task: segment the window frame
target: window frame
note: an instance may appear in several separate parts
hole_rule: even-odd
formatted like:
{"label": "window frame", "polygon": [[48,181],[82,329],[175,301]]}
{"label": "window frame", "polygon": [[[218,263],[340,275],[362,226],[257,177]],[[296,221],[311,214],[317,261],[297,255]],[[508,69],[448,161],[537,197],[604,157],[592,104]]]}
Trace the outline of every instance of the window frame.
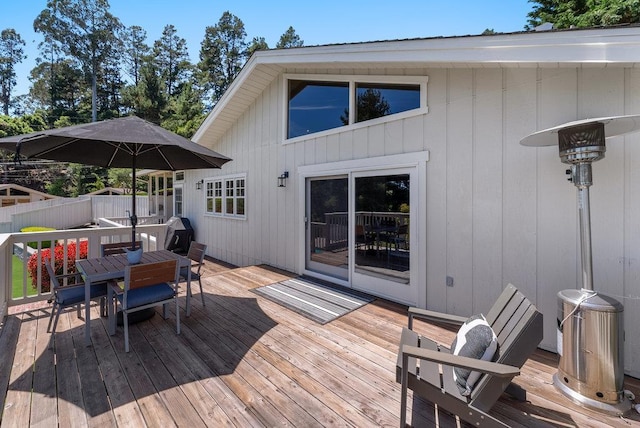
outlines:
{"label": "window frame", "polygon": [[[282,87],[283,95],[281,129],[284,144],[294,143],[305,140],[357,129],[428,113],[427,92],[428,76],[393,76],[371,75],[347,75],[295,74],[282,74]],[[291,138],[288,137],[289,106],[289,80],[298,80],[324,82],[337,82],[348,83],[349,89],[349,124]],[[420,107],[418,108],[388,115],[374,119],[358,122],[355,116],[357,99],[356,92],[357,83],[384,84],[418,85],[420,89]]]}
{"label": "window frame", "polygon": [[184,217],[184,188],[183,184],[174,185],[173,200],[174,205],[173,210],[174,216]]}
{"label": "window frame", "polygon": [[[214,217],[237,219],[246,219],[247,205],[247,182],[246,173],[208,178],[204,180],[203,184],[204,190],[204,215]],[[243,214],[238,214],[238,201],[243,200]],[[232,212],[228,214],[227,210],[229,201],[231,202]],[[212,210],[208,211],[208,206],[209,200],[212,200]],[[240,188],[237,183],[240,179],[243,184]],[[227,194],[230,189],[232,194]],[[242,191],[240,195],[239,189]]]}

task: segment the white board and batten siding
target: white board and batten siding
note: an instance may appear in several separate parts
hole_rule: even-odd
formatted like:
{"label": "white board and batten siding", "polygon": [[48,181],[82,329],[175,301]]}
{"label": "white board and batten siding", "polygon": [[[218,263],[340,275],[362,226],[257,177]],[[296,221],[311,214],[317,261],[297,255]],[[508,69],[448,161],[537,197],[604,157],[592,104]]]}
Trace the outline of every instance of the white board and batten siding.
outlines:
{"label": "white board and batten siding", "polygon": [[[419,267],[426,270],[425,301],[417,302],[420,306],[465,316],[488,310],[507,283],[513,283],[531,299],[544,314],[544,349],[556,350],[557,291],[580,287],[579,236],[575,187],[567,181],[556,147],[534,148],[521,146],[518,141],[534,131],[581,118],[640,113],[640,69],[621,67],[573,67],[565,64],[561,67],[537,67],[439,68],[383,70],[387,74],[428,76],[428,113],[355,129],[345,129],[283,144],[284,79],[275,78],[212,148],[234,159],[220,170],[186,171],[187,183],[220,175],[246,173],[247,219],[239,220],[204,215],[204,191],[187,184],[184,189],[185,213],[195,227],[197,239],[207,243],[209,255],[239,265],[266,264],[296,272],[305,253],[299,244],[303,230],[298,226],[302,215],[297,168],[309,165],[425,151],[430,152],[426,168],[426,215],[417,220],[426,224],[426,256]],[[608,141],[606,158],[593,165],[594,183],[591,189],[594,271],[595,289],[615,296],[625,304],[625,372],[640,376],[640,178],[640,133]],[[312,74],[381,75],[380,70],[305,70]],[[278,188],[276,179],[284,170],[290,173],[286,188]],[[447,286],[447,277],[453,278],[453,286]]]}

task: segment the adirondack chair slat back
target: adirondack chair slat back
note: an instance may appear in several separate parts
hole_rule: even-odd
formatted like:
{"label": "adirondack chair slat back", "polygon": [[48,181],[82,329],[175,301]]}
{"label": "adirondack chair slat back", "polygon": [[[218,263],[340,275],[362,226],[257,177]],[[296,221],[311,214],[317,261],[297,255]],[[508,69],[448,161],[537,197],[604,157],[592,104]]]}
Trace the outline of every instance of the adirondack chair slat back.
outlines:
{"label": "adirondack chair slat back", "polygon": [[[499,344],[497,357],[493,357],[495,361],[517,367],[522,367],[528,358],[536,348],[542,339],[543,334],[542,315],[530,301],[510,283],[486,316],[487,320],[492,327],[498,339]],[[473,390],[470,399],[476,407],[490,409],[505,389],[505,382],[509,383],[509,380],[484,375],[478,382]]]}

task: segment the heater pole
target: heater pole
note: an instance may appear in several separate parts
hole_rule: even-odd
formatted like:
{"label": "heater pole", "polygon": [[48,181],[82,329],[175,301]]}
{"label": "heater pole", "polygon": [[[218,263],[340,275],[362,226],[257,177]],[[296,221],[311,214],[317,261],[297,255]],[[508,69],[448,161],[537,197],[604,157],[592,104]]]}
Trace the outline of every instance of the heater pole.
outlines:
{"label": "heater pole", "polygon": [[592,184],[592,166],[591,161],[575,163],[571,166],[571,180],[577,188],[577,203],[579,216],[580,228],[581,256],[582,278],[583,289],[593,291],[593,278],[592,255],[590,207],[589,188]]}
{"label": "heater pole", "polygon": [[577,190],[577,197],[579,210],[580,230],[581,252],[581,257],[583,288],[587,290],[593,290],[593,273],[592,262],[591,229],[590,212],[589,187],[579,187]]}

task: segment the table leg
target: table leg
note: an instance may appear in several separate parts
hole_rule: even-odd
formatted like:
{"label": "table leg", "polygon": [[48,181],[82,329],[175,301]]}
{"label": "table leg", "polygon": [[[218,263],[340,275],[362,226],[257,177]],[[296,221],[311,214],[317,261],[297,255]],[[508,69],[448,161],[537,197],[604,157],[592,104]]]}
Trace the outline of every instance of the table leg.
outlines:
{"label": "table leg", "polygon": [[191,306],[190,308],[191,302],[191,262],[189,262],[189,264],[187,276],[187,287],[186,308],[186,316],[189,317],[191,313]]}
{"label": "table leg", "polygon": [[90,294],[91,288],[90,279],[86,277],[85,284],[85,346],[91,346],[90,325],[91,316],[90,311],[90,301],[91,303]]}

